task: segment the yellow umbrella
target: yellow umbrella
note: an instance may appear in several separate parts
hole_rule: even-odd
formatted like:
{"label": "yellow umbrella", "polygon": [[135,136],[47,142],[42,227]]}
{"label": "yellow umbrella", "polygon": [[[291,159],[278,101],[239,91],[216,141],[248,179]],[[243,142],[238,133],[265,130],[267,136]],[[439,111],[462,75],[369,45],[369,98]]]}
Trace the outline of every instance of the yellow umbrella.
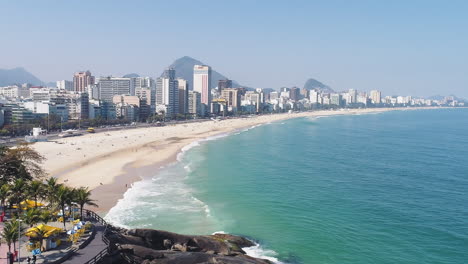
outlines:
{"label": "yellow umbrella", "polygon": [[48,237],[57,233],[62,232],[63,229],[46,225],[42,224],[38,225],[38,226],[28,229],[25,235],[31,237],[36,237],[38,232],[44,233],[44,237]]}
{"label": "yellow umbrella", "polygon": [[[21,202],[20,205],[22,209],[27,209],[36,207],[36,202],[31,200],[27,200],[29,199],[26,200]],[[37,205],[38,207],[45,206],[45,204],[38,202],[37,201]],[[18,206],[16,205],[15,205],[11,207],[18,208]]]}
{"label": "yellow umbrella", "polygon": [[[36,206],[36,202],[32,200],[28,200],[28,199],[24,201],[19,204],[23,207],[32,208]],[[38,202],[37,201],[37,205],[38,207],[42,206],[45,206],[45,204]]]}

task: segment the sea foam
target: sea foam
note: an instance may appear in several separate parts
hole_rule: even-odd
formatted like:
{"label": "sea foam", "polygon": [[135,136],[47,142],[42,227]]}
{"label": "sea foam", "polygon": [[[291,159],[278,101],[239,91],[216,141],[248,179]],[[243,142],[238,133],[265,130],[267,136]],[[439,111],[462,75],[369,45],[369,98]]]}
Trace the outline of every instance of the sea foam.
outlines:
{"label": "sea foam", "polygon": [[264,249],[260,244],[256,243],[255,244],[255,245],[251,247],[246,247],[242,248],[249,256],[262,259],[266,259],[274,263],[280,264],[284,264],[286,263],[280,261],[275,257],[278,255],[275,251],[267,249]]}

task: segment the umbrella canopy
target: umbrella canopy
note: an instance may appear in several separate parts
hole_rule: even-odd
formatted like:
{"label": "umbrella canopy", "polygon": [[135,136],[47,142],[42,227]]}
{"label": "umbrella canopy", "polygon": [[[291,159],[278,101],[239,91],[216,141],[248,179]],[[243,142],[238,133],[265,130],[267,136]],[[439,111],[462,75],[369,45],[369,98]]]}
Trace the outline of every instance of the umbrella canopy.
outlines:
{"label": "umbrella canopy", "polygon": [[[21,208],[26,209],[32,208],[36,207],[36,202],[32,200],[28,200],[28,199],[26,200],[21,202],[20,204]],[[45,206],[45,204],[38,202],[37,201],[37,205],[38,207]],[[18,206],[16,205],[14,206],[12,207],[14,208],[18,208]]]}
{"label": "umbrella canopy", "polygon": [[55,234],[62,232],[63,229],[46,225],[42,224],[38,225],[38,226],[28,229],[25,235],[31,237],[36,237],[37,235],[37,233],[43,233],[45,238]]}

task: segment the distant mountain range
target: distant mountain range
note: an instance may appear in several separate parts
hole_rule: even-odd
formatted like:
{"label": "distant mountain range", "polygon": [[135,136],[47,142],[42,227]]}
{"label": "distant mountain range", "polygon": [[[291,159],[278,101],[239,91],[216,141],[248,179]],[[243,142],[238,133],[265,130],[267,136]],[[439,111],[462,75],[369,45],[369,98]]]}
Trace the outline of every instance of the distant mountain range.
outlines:
{"label": "distant mountain range", "polygon": [[329,86],[322,83],[321,82],[311,78],[312,79],[308,79],[304,85],[304,89],[311,90],[315,89],[320,90],[326,93],[334,93],[335,91],[330,87]]}
{"label": "distant mountain range", "polygon": [[[18,84],[29,83],[33,85],[40,85],[52,87],[55,87],[56,83],[54,82],[44,82],[22,67],[19,67],[11,69],[0,69],[0,86],[4,86]],[[192,89],[193,79],[193,69],[194,65],[208,65],[187,55],[176,60],[170,65],[168,67],[174,68],[176,73],[176,78],[182,78],[189,81],[190,89]],[[335,91],[329,86],[315,79],[311,78],[306,81],[303,88],[310,90],[317,89],[327,93],[334,93]],[[211,89],[217,86],[219,80],[228,79],[226,76],[212,69],[212,80]],[[435,100],[442,100],[446,96],[438,95],[427,97],[427,99]],[[254,89],[239,84],[238,82],[233,80],[233,87],[244,87],[250,90]],[[127,78],[132,77],[139,77],[140,75],[133,73],[122,76]],[[455,100],[462,101],[468,101],[468,100],[453,95],[449,96],[454,96]],[[274,89],[266,88],[272,91]]]}
{"label": "distant mountain range", "polygon": [[135,73],[129,73],[131,74],[127,74],[121,77],[125,78],[133,78],[140,77],[140,75]]}
{"label": "distant mountain range", "polygon": [[9,85],[18,84],[29,83],[35,85],[44,85],[45,83],[32,74],[21,67],[17,67],[19,68],[9,69],[0,69],[0,86],[5,86]]}
{"label": "distant mountain range", "polygon": [[[183,78],[189,82],[189,89],[192,90],[193,86],[193,71],[194,65],[210,65],[205,63],[204,63],[188,56],[184,56],[174,61],[168,68],[174,68],[175,72],[177,78]],[[219,80],[230,79],[222,74],[218,72],[212,68],[211,88],[217,87]],[[237,82],[233,80],[233,87],[246,87],[241,85]]]}

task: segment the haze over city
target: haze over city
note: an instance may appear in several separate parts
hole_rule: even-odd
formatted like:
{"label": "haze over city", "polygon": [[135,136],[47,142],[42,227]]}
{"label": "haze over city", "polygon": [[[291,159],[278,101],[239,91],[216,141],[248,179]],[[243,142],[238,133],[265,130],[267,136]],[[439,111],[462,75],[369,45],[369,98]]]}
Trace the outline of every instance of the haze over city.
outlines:
{"label": "haze over city", "polygon": [[2,3],[3,22],[0,27],[2,33],[0,69],[23,67],[44,81],[71,80],[74,72],[89,69],[97,76],[113,75],[118,76],[134,72],[144,76],[156,77],[177,58],[187,55],[202,61],[228,77],[250,87],[275,88],[297,86],[302,87],[307,78],[315,78],[338,90],[355,89],[369,91],[377,88],[387,95],[398,94],[418,96],[445,95],[455,94],[460,97],[468,97],[468,77],[465,70],[468,66],[467,1],[391,1],[329,1],[325,2],[307,1],[169,1],[82,1],[78,4],[69,2],[51,1],[46,5],[41,1],[11,1]]}

